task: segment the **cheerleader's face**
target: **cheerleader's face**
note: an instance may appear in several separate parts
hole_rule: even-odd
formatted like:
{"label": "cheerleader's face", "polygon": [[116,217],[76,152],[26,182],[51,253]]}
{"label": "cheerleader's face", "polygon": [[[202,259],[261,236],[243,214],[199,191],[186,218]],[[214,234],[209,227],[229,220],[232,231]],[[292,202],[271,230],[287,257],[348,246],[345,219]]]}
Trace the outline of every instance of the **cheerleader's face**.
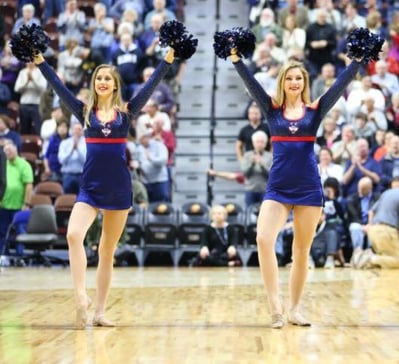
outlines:
{"label": "cheerleader's face", "polygon": [[297,95],[301,95],[304,89],[304,78],[302,73],[300,69],[296,67],[288,70],[285,77],[284,82],[284,90],[286,94],[292,96]]}
{"label": "cheerleader's face", "polygon": [[110,71],[110,68],[102,68],[100,69],[99,69],[95,77],[95,84],[94,82],[95,90],[96,92],[99,97],[104,97],[111,96],[116,88],[116,84],[114,79]]}

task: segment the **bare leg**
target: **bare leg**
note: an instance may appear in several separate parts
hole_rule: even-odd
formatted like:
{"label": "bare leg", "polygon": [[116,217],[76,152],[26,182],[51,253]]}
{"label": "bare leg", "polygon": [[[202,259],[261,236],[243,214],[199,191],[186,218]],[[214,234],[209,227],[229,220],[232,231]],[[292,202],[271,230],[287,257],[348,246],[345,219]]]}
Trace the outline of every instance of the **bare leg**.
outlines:
{"label": "bare leg", "polygon": [[113,262],[115,249],[124,228],[129,210],[105,210],[103,213],[103,224],[99,247],[99,265],[98,263],[96,282],[97,286],[96,301],[96,309],[95,316],[98,320],[96,321],[101,321],[100,318],[104,319],[104,322],[99,322],[97,323],[103,326],[111,326],[106,324],[108,321],[104,317],[106,301],[112,277],[113,269]]}
{"label": "bare leg", "polygon": [[77,312],[77,325],[81,328],[85,327],[87,305],[88,305],[86,289],[86,277],[87,259],[84,247],[84,239],[89,228],[97,215],[97,209],[96,209],[85,203],[77,202],[74,206],[70,216],[67,233],[67,238],[69,250],[69,255],[70,267],[75,293],[75,298],[77,310],[81,312]]}
{"label": "bare leg", "polygon": [[315,231],[321,215],[321,207],[305,206],[294,206],[294,237],[292,250],[293,252],[293,263],[290,274],[289,288],[290,292],[290,312],[294,314],[298,312],[301,299],[308,271],[308,258],[311,245],[314,237]]}
{"label": "bare leg", "polygon": [[282,313],[282,308],[279,296],[278,267],[275,250],[275,244],[278,234],[286,222],[290,211],[290,207],[275,201],[267,200],[262,203],[257,224],[257,240],[259,260],[262,277],[267,292],[271,314],[273,315]]}

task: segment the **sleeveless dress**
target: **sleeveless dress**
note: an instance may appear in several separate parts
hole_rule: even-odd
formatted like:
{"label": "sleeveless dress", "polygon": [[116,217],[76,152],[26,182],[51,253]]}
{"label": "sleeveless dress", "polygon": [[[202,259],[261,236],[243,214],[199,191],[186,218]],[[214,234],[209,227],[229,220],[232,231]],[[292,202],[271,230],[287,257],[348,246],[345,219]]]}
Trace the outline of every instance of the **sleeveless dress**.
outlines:
{"label": "sleeveless dress", "polygon": [[243,80],[249,92],[260,108],[266,118],[270,128],[273,156],[273,162],[263,200],[274,200],[282,203],[294,205],[323,206],[323,193],[314,147],[317,131],[322,120],[327,113],[334,105],[355,76],[360,66],[358,62],[354,61],[340,74],[332,86],[322,95],[314,108],[304,104],[302,117],[296,120],[284,118],[284,109],[273,105],[271,97],[267,94],[255,79],[241,60],[233,63],[238,73]]}
{"label": "sleeveless dress", "polygon": [[[171,66],[163,60],[158,66],[151,77],[137,95],[128,102],[127,112],[122,112],[115,110],[114,118],[105,125],[101,123],[96,114],[95,110],[90,113],[90,126],[86,127],[84,132],[87,148],[87,155],[83,170],[80,189],[76,202],[84,202],[94,207],[103,209],[116,210],[129,209],[132,204],[132,186],[131,177],[128,169],[126,155],[126,143],[131,118],[140,111],[150,97],[156,87]],[[81,123],[84,124],[84,104],[79,100],[67,89],[47,62],[43,62],[38,67],[60,98]]]}

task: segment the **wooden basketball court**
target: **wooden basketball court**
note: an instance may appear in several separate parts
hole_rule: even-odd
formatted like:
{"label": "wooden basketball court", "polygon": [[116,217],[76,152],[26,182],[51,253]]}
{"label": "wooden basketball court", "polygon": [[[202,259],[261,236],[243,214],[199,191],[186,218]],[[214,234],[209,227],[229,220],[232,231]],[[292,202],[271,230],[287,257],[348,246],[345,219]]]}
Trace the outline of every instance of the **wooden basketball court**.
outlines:
{"label": "wooden basketball court", "polygon": [[[206,363],[399,363],[399,304],[398,271],[356,271],[348,268],[331,270],[317,269],[309,272],[303,311],[313,324],[309,329],[286,325],[282,330],[269,329],[269,317],[264,290],[258,268],[217,268],[213,269],[191,268],[129,268],[116,268],[109,300],[108,317],[118,323],[116,328],[89,328],[81,331],[74,329],[74,307],[69,269],[59,268],[5,268],[0,274],[0,364],[30,363],[152,363],[173,364]],[[89,295],[94,298],[95,270],[90,267],[87,278]],[[281,286],[285,301],[287,296],[288,267],[281,270]]]}

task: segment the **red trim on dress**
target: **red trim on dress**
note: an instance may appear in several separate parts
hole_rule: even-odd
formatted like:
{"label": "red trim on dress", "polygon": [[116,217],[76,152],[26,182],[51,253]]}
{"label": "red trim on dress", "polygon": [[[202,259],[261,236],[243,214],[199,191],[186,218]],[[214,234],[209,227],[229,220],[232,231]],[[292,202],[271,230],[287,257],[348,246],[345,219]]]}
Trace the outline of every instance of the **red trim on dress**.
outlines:
{"label": "red trim on dress", "polygon": [[271,141],[286,141],[290,142],[303,141],[314,142],[316,139],[316,137],[312,136],[272,136],[271,139]]}
{"label": "red trim on dress", "polygon": [[127,138],[97,138],[87,137],[86,139],[86,143],[91,143],[110,144],[120,144],[125,143],[127,142]]}

